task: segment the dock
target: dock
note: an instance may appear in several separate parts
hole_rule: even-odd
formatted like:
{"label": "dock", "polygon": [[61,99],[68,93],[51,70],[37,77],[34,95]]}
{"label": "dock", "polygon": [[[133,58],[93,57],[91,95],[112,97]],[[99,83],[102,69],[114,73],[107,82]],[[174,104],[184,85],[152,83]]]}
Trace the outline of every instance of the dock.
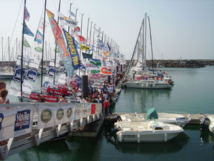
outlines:
{"label": "dock", "polygon": [[[81,131],[85,129],[85,127],[90,127],[90,124],[103,120],[102,109],[102,104],[96,103],[38,103],[20,103],[18,104],[10,104],[0,105],[1,112],[0,113],[0,160],[6,159],[9,156],[34,146],[37,146],[42,143],[54,139],[64,136],[68,136],[76,131]],[[94,136],[97,131],[98,128],[94,128],[92,131]],[[95,127],[93,124],[91,127]],[[99,123],[99,128],[101,125]]]}

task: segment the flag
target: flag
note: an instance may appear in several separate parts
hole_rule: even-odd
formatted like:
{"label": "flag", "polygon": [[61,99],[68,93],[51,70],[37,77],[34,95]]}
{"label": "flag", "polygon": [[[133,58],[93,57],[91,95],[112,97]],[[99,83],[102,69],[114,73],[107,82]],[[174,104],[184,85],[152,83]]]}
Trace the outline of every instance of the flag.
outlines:
{"label": "flag", "polygon": [[34,48],[35,50],[36,51],[41,53],[42,52],[42,48],[40,47],[36,47]]}
{"label": "flag", "polygon": [[88,54],[84,52],[82,52],[82,55],[84,59],[92,59],[92,54]]}
{"label": "flag", "polygon": [[80,44],[80,49],[83,50],[89,50],[90,48],[90,47],[83,44]]}
{"label": "flag", "polygon": [[76,13],[75,15],[72,11],[69,11],[70,16],[76,17]]}
{"label": "flag", "polygon": [[26,47],[31,47],[27,40],[25,38],[24,41],[23,45]]}
{"label": "flag", "polygon": [[90,62],[91,63],[97,66],[101,66],[101,62],[100,59],[91,59]]}
{"label": "flag", "polygon": [[75,43],[74,39],[64,28],[63,30],[67,44],[68,51],[69,51],[71,56],[72,62],[74,69],[78,69],[79,68],[81,63],[80,64],[80,59],[78,53]]}
{"label": "flag", "polygon": [[24,29],[24,34],[28,35],[33,37],[34,35],[28,27],[24,21],[24,26],[23,31]]}
{"label": "flag", "polygon": [[25,6],[24,13],[24,20],[25,20],[29,21],[30,15],[26,7]]}
{"label": "flag", "polygon": [[74,28],[74,32],[80,32],[80,27],[78,26]]}
{"label": "flag", "polygon": [[77,25],[77,22],[68,17],[64,16],[63,14],[59,12],[58,15],[59,16],[59,20],[61,20],[61,24],[64,25],[68,25],[72,26],[72,27]]}
{"label": "flag", "polygon": [[83,36],[79,35],[78,34],[78,38],[80,42],[86,42],[86,40]]}
{"label": "flag", "polygon": [[40,44],[43,42],[43,34],[38,30],[37,30],[34,40],[36,42]]}

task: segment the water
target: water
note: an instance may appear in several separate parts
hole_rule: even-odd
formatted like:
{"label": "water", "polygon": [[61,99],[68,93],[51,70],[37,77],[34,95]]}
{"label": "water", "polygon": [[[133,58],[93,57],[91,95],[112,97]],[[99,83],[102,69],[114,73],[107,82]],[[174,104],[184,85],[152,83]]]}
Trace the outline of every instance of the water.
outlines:
{"label": "water", "polygon": [[[160,143],[156,144],[146,143],[139,144],[133,143],[126,143],[118,144],[106,139],[102,134],[97,137],[99,138],[82,138],[68,139],[59,141],[44,143],[37,147],[32,148],[11,156],[6,161],[29,161],[27,160],[36,161],[86,161],[84,160],[91,161],[131,161],[129,160],[138,161],[188,161],[192,160],[197,161],[214,161],[214,135],[207,132],[201,133],[198,126],[185,127],[185,133],[180,135],[175,139],[167,143]],[[117,112],[144,112],[151,107],[155,107],[157,111],[164,112],[196,113],[214,113],[214,67],[205,67],[207,68],[189,69],[166,69],[173,77],[175,81],[175,85],[172,90],[155,90],[153,91],[147,90],[129,89],[122,91],[119,100],[114,109]]]}

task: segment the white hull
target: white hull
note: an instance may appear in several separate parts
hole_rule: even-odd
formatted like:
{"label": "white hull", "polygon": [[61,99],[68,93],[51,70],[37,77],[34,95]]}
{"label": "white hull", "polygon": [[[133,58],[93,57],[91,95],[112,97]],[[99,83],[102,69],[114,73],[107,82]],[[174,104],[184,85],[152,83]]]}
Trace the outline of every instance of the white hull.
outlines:
{"label": "white hull", "polygon": [[132,88],[147,89],[171,89],[172,85],[171,85],[167,83],[150,82],[145,81],[129,81],[125,83],[124,82],[124,86],[128,88]]}
{"label": "white hull", "polygon": [[208,119],[210,120],[209,131],[213,133],[214,133],[214,115],[207,115]]}
{"label": "white hull", "polygon": [[139,142],[137,143],[144,142],[166,142],[176,137],[179,133],[179,132],[170,133],[168,132],[157,132],[147,131],[143,132],[133,131],[120,131],[118,132],[117,133],[117,137],[119,142]]}
{"label": "white hull", "polygon": [[120,130],[116,133],[119,142],[139,142],[137,143],[144,142],[166,142],[176,137],[179,133],[183,132],[183,129],[180,127],[176,125],[173,125],[155,121],[134,122],[126,122],[123,121],[115,123],[115,127]]}

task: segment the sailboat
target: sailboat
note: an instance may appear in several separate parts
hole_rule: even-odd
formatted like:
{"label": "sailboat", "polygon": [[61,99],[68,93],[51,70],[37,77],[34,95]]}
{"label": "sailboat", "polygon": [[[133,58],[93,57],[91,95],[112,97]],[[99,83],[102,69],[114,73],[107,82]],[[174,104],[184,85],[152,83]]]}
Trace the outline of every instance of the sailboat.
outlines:
{"label": "sailboat", "polygon": [[[146,13],[141,25],[137,40],[135,46],[131,61],[130,61],[126,75],[126,80],[124,84],[123,83],[124,87],[131,88],[152,89],[171,89],[172,85],[172,81],[170,76],[164,72],[156,70],[153,67],[153,53],[152,40],[151,29],[150,20]],[[152,69],[149,69],[146,64],[147,41],[147,21],[149,24],[149,33],[152,58]],[[135,61],[134,58],[136,55],[137,53],[137,58]]]}

